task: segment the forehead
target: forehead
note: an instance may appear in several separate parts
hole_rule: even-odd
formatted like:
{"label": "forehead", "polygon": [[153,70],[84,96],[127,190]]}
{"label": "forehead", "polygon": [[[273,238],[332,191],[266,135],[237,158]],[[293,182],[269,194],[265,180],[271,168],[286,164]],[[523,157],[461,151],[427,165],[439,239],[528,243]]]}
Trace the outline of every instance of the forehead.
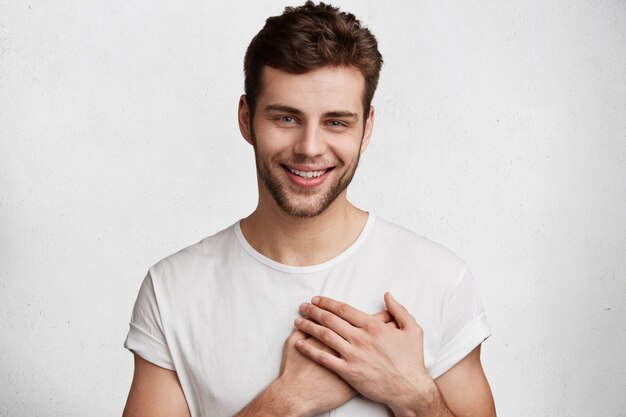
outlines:
{"label": "forehead", "polygon": [[263,85],[257,101],[260,110],[267,105],[276,104],[287,105],[307,112],[330,111],[340,108],[357,112],[362,112],[362,102],[365,86],[365,79],[359,70],[353,67],[323,67],[301,74],[294,74],[267,66],[263,68],[261,80]]}

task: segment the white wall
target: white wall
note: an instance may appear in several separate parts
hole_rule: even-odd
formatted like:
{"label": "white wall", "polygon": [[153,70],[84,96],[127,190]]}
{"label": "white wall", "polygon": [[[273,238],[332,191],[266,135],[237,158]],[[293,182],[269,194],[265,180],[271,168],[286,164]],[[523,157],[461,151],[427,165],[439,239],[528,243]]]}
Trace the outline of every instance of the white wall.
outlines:
{"label": "white wall", "polygon": [[[493,331],[483,355],[500,416],[624,416],[626,377],[626,9],[625,1],[354,1],[336,2],[357,14],[376,34],[386,61],[375,103],[378,112],[374,137],[350,192],[355,203],[449,246],[469,262],[479,283]],[[0,416],[99,416],[120,415],[131,379],[132,357],[122,347],[134,298],[147,268],[163,256],[215,232],[251,211],[257,199],[252,150],[238,135],[235,110],[242,87],[242,60],[246,45],[268,15],[280,13],[282,1],[242,2],[116,0],[0,1]]]}

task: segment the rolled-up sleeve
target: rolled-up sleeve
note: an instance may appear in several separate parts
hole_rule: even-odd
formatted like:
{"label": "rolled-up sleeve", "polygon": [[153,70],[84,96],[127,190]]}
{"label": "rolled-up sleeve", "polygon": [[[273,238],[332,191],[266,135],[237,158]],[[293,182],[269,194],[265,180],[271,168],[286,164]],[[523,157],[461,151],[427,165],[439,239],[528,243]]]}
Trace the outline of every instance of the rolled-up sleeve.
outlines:
{"label": "rolled-up sleeve", "polygon": [[171,370],[175,369],[164,332],[157,299],[153,282],[152,273],[149,271],[140,288],[139,293],[134,306],[129,326],[129,331],[124,344],[125,348],[135,353],[144,359],[158,366]]}
{"label": "rolled-up sleeve", "polygon": [[431,377],[436,378],[444,373],[465,357],[492,334],[486,318],[477,285],[468,268],[464,269],[457,284],[449,296],[444,309],[440,347],[434,366],[430,369]]}

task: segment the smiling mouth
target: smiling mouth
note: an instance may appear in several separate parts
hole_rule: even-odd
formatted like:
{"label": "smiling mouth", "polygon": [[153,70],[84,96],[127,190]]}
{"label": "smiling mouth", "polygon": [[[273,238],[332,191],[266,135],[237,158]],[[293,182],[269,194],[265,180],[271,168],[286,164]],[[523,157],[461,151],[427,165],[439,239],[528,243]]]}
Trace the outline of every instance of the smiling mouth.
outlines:
{"label": "smiling mouth", "polygon": [[304,179],[308,179],[317,178],[331,171],[335,167],[332,167],[320,170],[301,170],[295,169],[283,164],[282,166],[291,173],[300,177]]}

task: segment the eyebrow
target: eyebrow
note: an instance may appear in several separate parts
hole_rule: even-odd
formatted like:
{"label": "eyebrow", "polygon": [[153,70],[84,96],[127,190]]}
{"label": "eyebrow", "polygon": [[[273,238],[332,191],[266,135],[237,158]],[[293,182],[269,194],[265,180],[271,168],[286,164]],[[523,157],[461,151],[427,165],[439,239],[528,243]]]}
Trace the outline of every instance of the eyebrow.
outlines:
{"label": "eyebrow", "polygon": [[328,112],[324,113],[324,117],[349,118],[351,118],[358,119],[358,115],[355,113],[348,111],[330,111],[332,112]]}
{"label": "eyebrow", "polygon": [[291,113],[297,115],[301,115],[304,113],[300,110],[289,106],[277,104],[271,104],[265,107],[265,109],[266,113],[267,112],[273,111]]}
{"label": "eyebrow", "polygon": [[[271,104],[266,106],[264,110],[267,112],[275,111],[282,112],[290,113],[301,117],[304,113],[300,110],[296,108],[290,106],[278,104]],[[350,111],[344,110],[338,110],[336,111],[330,111],[323,114],[323,118],[324,117],[351,118],[358,119],[358,114]]]}

